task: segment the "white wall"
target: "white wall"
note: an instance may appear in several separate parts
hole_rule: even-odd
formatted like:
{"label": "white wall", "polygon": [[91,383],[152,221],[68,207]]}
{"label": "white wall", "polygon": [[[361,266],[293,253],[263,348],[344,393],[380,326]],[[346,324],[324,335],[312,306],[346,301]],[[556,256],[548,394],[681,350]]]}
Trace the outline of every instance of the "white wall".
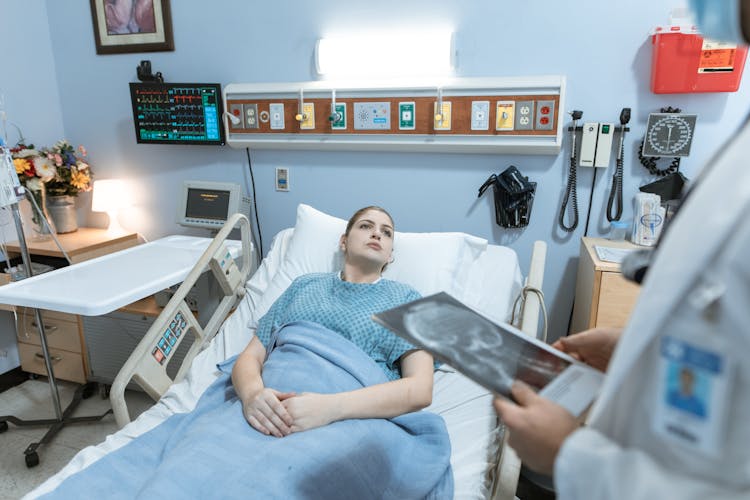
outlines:
{"label": "white wall", "polygon": [[[532,0],[520,2],[493,0],[381,0],[376,2],[333,0],[221,1],[175,0],[171,2],[176,51],[170,52],[97,56],[95,50],[88,2],[46,1],[65,137],[89,148],[94,172],[99,178],[122,177],[134,180],[136,207],[120,222],[152,239],[168,234],[190,232],[173,224],[178,184],[184,179],[209,179],[249,183],[245,151],[214,147],[136,145],[128,91],[139,61],[145,58],[170,81],[243,82],[289,82],[313,80],[313,47],[318,36],[341,30],[381,29],[385,35],[392,26],[450,25],[456,29],[459,77],[474,77],[559,74],[568,76],[567,109],[583,109],[586,120],[617,121],[622,106],[633,108],[632,130],[626,140],[625,195],[629,201],[639,186],[652,180],[634,157],[649,113],[669,104],[700,115],[692,156],[683,162],[685,175],[692,178],[742,120],[747,110],[748,78],[736,94],[653,95],[649,90],[651,54],[650,29],[667,21],[672,7],[685,5],[683,0],[634,0],[627,2]],[[555,226],[564,190],[568,162],[566,150],[557,156],[519,156],[322,152],[252,151],[258,208],[266,249],[277,230],[293,225],[296,204],[305,202],[343,218],[364,204],[382,204],[392,212],[399,229],[407,231],[455,230],[469,232],[515,249],[526,264],[534,239],[550,242],[544,290],[551,315],[551,339],[566,331],[573,296],[579,241],[583,231],[593,172],[579,172],[579,201],[582,220],[576,233],[566,235]],[[513,164],[539,184],[530,226],[524,230],[503,230],[495,225],[490,197],[477,198],[477,189],[489,175]],[[55,99],[54,75],[48,64],[16,77],[13,97],[29,104],[18,113],[25,116],[38,110],[37,93],[31,86],[44,82],[43,97]],[[613,166],[597,178],[593,197],[590,236],[606,232],[606,202]],[[272,174],[276,165],[290,168],[291,193],[275,192]],[[46,17],[37,2],[23,2],[24,8],[10,9],[14,25],[28,18],[27,3],[36,5],[36,20]],[[44,119],[59,120],[58,106]],[[85,214],[89,201],[82,196],[79,209]],[[628,201],[625,218],[632,216],[632,207]],[[28,29],[16,27],[16,33],[28,33]]]}

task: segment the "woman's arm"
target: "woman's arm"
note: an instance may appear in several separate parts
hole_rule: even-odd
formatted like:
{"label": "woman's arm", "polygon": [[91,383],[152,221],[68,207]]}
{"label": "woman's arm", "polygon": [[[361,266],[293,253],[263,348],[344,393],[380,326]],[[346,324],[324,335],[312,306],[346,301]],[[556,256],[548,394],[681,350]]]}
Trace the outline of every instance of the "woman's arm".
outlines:
{"label": "woman's arm", "polygon": [[292,419],[281,401],[294,395],[294,393],[282,393],[270,388],[265,388],[261,377],[263,364],[265,357],[265,348],[255,335],[244,351],[238,356],[232,371],[232,381],[236,392],[242,402],[243,414],[250,425],[259,431],[267,435],[271,434],[277,437],[281,437],[291,432]]}
{"label": "woman's arm", "polygon": [[358,418],[389,418],[422,409],[431,405],[433,381],[433,358],[428,352],[417,350],[405,354],[401,359],[401,379],[352,391],[332,394],[305,393],[285,399],[282,404],[291,416],[293,421],[291,428],[293,433],[325,425],[340,420]]}

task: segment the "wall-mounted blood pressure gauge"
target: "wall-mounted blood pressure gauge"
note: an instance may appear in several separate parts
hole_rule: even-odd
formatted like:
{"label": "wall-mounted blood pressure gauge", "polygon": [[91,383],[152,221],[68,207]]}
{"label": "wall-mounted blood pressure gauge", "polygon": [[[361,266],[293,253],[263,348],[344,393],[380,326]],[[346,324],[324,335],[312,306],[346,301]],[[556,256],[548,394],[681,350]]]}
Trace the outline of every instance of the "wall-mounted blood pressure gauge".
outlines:
{"label": "wall-mounted blood pressure gauge", "polygon": [[693,115],[674,113],[651,113],[648,119],[646,136],[643,145],[642,156],[647,157],[689,157],[697,116]]}

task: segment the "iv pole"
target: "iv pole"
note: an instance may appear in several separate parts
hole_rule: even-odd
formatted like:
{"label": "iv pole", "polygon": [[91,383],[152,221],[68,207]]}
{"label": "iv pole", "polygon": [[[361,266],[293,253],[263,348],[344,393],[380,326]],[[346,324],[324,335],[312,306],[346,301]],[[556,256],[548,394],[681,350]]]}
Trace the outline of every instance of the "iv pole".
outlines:
{"label": "iv pole", "polygon": [[[60,401],[58,388],[48,347],[44,323],[40,310],[34,307],[34,313],[40,340],[41,348],[47,374],[56,418],[50,419],[25,420],[9,415],[0,416],[0,434],[8,430],[8,421],[18,426],[51,426],[39,442],[31,443],[24,452],[26,465],[30,468],[39,464],[39,457],[36,451],[38,447],[49,442],[66,424],[99,421],[108,414],[113,413],[111,409],[99,416],[71,417],[72,413],[81,401],[89,397],[93,392],[95,385],[90,383],[82,385],[76,390],[72,401],[63,412]],[[9,154],[0,138],[0,198],[0,206],[9,206],[12,212],[21,252],[22,263],[27,277],[33,276],[30,257],[24,233],[18,205],[18,199],[25,191],[18,181],[14,169],[11,170],[12,160],[8,166]],[[45,216],[34,201],[34,205],[47,228],[50,229]],[[70,261],[63,249],[63,255]],[[59,247],[59,242],[55,239]]]}

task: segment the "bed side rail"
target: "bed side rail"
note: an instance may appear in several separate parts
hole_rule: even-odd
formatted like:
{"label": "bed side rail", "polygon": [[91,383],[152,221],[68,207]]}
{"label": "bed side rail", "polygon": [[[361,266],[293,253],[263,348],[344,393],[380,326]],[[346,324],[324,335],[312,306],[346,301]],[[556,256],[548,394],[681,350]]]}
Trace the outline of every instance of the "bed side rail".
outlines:
{"label": "bed side rail", "polygon": [[[547,246],[544,241],[536,241],[533,247],[529,273],[522,293],[521,318],[520,329],[527,334],[546,341],[547,318],[543,299],[542,288]],[[521,462],[516,453],[507,444],[508,434],[504,432],[502,449],[497,467],[491,500],[514,500],[521,467]],[[543,312],[543,324],[542,331],[538,332],[540,311]]]}
{"label": "bed side rail", "polygon": [[[110,398],[117,424],[122,427],[131,421],[124,397],[125,386],[132,380],[145,390],[154,400],[158,400],[174,382],[180,381],[186,374],[194,357],[202,350],[218,331],[224,320],[244,295],[244,285],[253,267],[251,259],[250,224],[245,215],[235,214],[229,218],[197,262],[125,363],[113,382],[110,392]],[[215,309],[203,328],[187,305],[186,296],[207,268],[210,278],[218,283],[221,297]],[[167,365],[181,343],[189,333],[193,333],[193,341],[174,379],[167,374]],[[225,243],[231,232],[239,223],[242,247],[239,268]]]}

